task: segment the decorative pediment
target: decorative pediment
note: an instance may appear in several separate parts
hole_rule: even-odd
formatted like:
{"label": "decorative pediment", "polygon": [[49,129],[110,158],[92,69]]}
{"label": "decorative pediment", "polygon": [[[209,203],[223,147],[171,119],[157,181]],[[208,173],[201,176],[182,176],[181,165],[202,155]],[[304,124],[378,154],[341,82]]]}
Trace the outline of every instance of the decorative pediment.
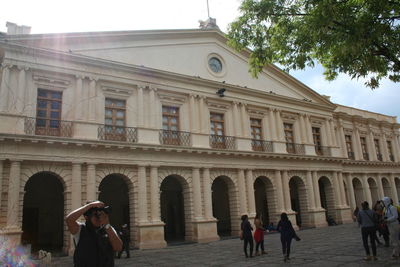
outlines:
{"label": "decorative pediment", "polygon": [[64,89],[68,87],[71,83],[71,82],[68,78],[60,77],[59,76],[59,75],[43,74],[33,74],[33,79],[37,85],[38,86],[44,88],[54,89],[55,88]]}
{"label": "decorative pediment", "polygon": [[209,108],[214,110],[224,112],[228,110],[231,106],[231,104],[232,103],[223,101],[212,99],[207,98],[206,102]]}
{"label": "decorative pediment", "polygon": [[117,84],[105,83],[101,83],[101,89],[102,89],[105,96],[116,97],[128,98],[133,92],[134,91],[134,87],[129,86],[125,86]]}
{"label": "decorative pediment", "polygon": [[187,96],[182,94],[177,93],[173,93],[169,91],[163,91],[159,90],[158,92],[158,96],[161,102],[165,104],[177,105],[181,105],[187,101]]}

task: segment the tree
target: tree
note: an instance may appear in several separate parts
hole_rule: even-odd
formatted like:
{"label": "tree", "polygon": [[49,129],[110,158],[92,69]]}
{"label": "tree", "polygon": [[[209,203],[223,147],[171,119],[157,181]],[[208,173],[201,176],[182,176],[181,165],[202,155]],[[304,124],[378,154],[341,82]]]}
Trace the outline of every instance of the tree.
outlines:
{"label": "tree", "polygon": [[379,87],[379,81],[383,78],[387,78],[394,82],[400,82],[400,0],[255,0],[243,0],[240,8],[241,16],[231,23],[228,32],[228,44],[240,51],[247,48],[251,49],[249,58],[250,71],[254,77],[268,64],[277,63],[284,67],[286,71],[293,69],[303,69],[307,66],[313,67],[315,62],[319,62],[325,69],[324,75],[327,80],[334,80],[339,73],[346,73],[352,78],[368,78],[366,85],[373,89]]}

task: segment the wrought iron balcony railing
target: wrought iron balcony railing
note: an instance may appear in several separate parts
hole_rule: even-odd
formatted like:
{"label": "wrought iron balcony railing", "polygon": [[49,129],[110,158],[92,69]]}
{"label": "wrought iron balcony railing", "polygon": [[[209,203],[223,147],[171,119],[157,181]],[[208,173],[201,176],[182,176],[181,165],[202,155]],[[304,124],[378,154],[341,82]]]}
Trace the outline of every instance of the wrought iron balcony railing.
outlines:
{"label": "wrought iron balcony railing", "polygon": [[288,143],[286,143],[286,148],[287,152],[291,154],[295,154],[304,155],[305,153],[305,148],[304,144]]}
{"label": "wrought iron balcony railing", "polygon": [[159,132],[159,136],[160,144],[168,145],[183,146],[191,146],[191,133],[187,132],[180,131],[164,130],[160,130]]}
{"label": "wrought iron balcony railing", "polygon": [[394,162],[395,160],[394,155],[389,155],[389,157],[390,161]]}
{"label": "wrought iron balcony railing", "polygon": [[363,153],[363,159],[368,161],[369,159],[369,154],[367,153]]}
{"label": "wrought iron balcony railing", "polygon": [[24,131],[26,134],[33,135],[51,136],[68,137],[72,137],[73,127],[73,122],[69,121],[49,119],[26,117],[24,123]]}
{"label": "wrought iron balcony railing", "polygon": [[227,149],[232,150],[236,149],[236,138],[231,136],[214,135],[210,135],[210,146],[211,148],[220,149]]}
{"label": "wrought iron balcony railing", "polygon": [[383,158],[381,153],[377,153],[377,160],[379,161],[383,161]]}
{"label": "wrought iron balcony railing", "polygon": [[269,152],[273,152],[273,143],[271,141],[267,141],[255,139],[252,139],[252,147],[253,151],[260,151]]}
{"label": "wrought iron balcony railing", "polygon": [[317,155],[324,156],[331,156],[331,149],[330,147],[322,146],[315,145],[315,151]]}
{"label": "wrought iron balcony railing", "polygon": [[354,160],[355,160],[355,156],[354,152],[350,152],[352,151],[348,152],[348,158]]}
{"label": "wrought iron balcony railing", "polygon": [[125,142],[136,143],[137,141],[137,132],[136,128],[132,127],[113,126],[109,125],[102,125],[98,127],[98,137],[100,140],[119,141]]}

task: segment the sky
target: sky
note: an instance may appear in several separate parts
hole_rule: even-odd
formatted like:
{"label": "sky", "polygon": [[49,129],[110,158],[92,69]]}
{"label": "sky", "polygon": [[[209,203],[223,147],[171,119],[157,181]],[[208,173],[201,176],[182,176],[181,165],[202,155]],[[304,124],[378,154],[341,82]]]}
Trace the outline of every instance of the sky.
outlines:
{"label": "sky", "polygon": [[[207,0],[115,0],[111,1],[95,0],[4,0],[1,5],[0,12],[0,32],[6,32],[6,22],[8,21],[32,27],[31,33],[46,33],[100,31],[129,30],[172,29],[190,29],[199,27],[199,20],[204,20],[208,18],[207,5]],[[400,97],[398,92],[400,88],[400,83],[394,83],[387,80],[382,80],[380,88],[372,90],[364,86],[364,80],[351,80],[346,74],[340,74],[335,81],[329,82],[324,79],[322,66],[318,65],[314,68],[308,68],[302,71],[293,71],[289,73],[320,94],[329,95],[332,102],[339,104],[397,117],[398,123],[400,116]],[[227,32],[228,24],[241,14],[238,10],[241,0],[209,0],[209,15],[217,20],[217,24],[223,32]]]}

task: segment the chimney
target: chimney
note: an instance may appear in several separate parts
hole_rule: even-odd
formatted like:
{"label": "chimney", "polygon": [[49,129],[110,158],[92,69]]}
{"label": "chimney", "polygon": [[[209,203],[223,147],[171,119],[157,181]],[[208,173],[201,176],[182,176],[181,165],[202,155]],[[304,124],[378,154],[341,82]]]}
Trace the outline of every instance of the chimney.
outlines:
{"label": "chimney", "polygon": [[7,30],[7,34],[10,35],[17,35],[26,34],[30,34],[31,28],[30,26],[20,25],[22,26],[17,25],[16,23],[8,22],[6,24]]}

